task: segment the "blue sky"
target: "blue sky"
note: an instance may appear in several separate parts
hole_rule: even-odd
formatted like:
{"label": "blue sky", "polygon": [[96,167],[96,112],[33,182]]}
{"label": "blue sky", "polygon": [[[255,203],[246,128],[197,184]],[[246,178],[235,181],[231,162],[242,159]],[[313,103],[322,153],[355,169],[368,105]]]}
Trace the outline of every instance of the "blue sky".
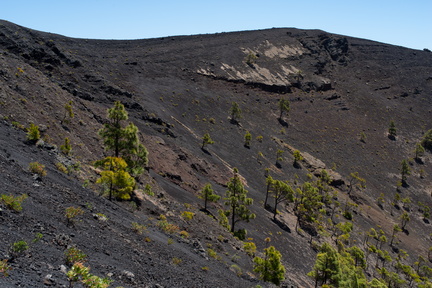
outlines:
{"label": "blue sky", "polygon": [[333,33],[369,39],[416,49],[428,48],[432,50],[432,0],[362,0],[341,0],[295,0],[264,0],[260,1],[252,0],[221,0],[217,1],[203,0],[164,1],[160,0],[124,0],[120,1],[106,0],[8,0],[0,5],[0,18],[33,29],[60,34],[71,37],[105,39],[135,39],[182,35],[200,34],[281,27],[293,27],[303,29],[319,29]]}

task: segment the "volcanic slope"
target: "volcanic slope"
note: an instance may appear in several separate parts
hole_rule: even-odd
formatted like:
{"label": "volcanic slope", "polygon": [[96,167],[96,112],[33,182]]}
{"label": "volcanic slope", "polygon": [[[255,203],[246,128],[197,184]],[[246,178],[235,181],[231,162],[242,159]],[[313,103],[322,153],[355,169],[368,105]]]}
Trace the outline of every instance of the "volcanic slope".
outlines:
{"label": "volcanic slope", "polygon": [[[304,181],[315,181],[323,168],[331,175],[334,198],[340,204],[332,223],[349,221],[341,214],[347,209],[353,217],[354,229],[346,246],[358,245],[367,252],[366,235],[371,228],[383,231],[389,240],[394,224],[401,224],[400,218],[405,210],[411,219],[392,248],[387,241],[381,246],[395,259],[402,248],[410,254],[404,263],[411,265],[421,256],[426,257],[432,244],[431,225],[424,212],[432,206],[432,157],[430,151],[415,162],[414,149],[425,133],[432,128],[432,53],[312,30],[280,29],[123,41],[77,39],[31,30],[3,21],[0,25],[0,59],[1,173],[2,193],[15,195],[28,194],[21,213],[15,213],[2,206],[0,258],[7,259],[11,244],[22,239],[30,242],[35,232],[44,235],[24,255],[11,262],[10,276],[0,279],[2,286],[34,287],[43,284],[66,285],[64,252],[68,246],[75,245],[87,254],[92,273],[115,280],[115,284],[131,287],[159,285],[166,287],[247,287],[269,285],[259,281],[253,270],[252,258],[245,253],[242,243],[201,210],[203,203],[196,195],[206,183],[211,183],[217,194],[223,196],[234,167],[238,168],[249,195],[254,201],[251,210],[258,216],[248,223],[239,222],[236,228],[245,228],[260,252],[266,245],[266,237],[281,252],[286,271],[286,285],[304,287],[313,286],[314,280],[305,275],[313,268],[317,245],[335,240],[310,224],[297,229],[293,203],[278,206],[279,213],[274,222],[271,209],[263,209],[267,175],[301,185]],[[139,127],[141,140],[149,151],[149,166],[139,185],[141,190],[149,183],[157,196],[144,196],[138,207],[132,202],[111,202],[100,195],[92,162],[108,155],[97,132],[106,121],[106,110],[121,100],[129,114],[129,120]],[[45,143],[37,147],[26,143],[25,132],[19,130],[32,122],[40,127]],[[160,214],[189,234],[188,238],[168,233],[160,228]],[[85,212],[74,226],[68,225],[63,211],[69,206],[80,206]],[[29,163],[37,161],[47,166],[47,177],[35,177],[27,171]],[[61,146],[66,136],[72,141],[73,157],[64,157],[54,145]],[[406,185],[399,186],[402,159],[407,159],[411,170]],[[59,162],[68,165],[79,163],[80,170],[68,175],[62,174],[55,165]],[[369,280],[380,275],[374,268],[376,256],[369,254],[366,272]],[[291,111],[280,119],[278,103],[282,97],[291,102]],[[234,101],[242,109],[242,118],[232,122],[229,111]],[[356,173],[366,180],[366,188],[354,187],[350,173]],[[201,150],[202,136],[208,132],[215,143]],[[133,231],[132,222],[144,224],[148,229],[140,235]],[[397,137],[387,137],[391,120],[396,124]],[[71,100],[75,117],[69,119],[64,107]],[[244,147],[244,136],[248,130],[252,135],[251,147]],[[195,216],[190,222],[181,217],[183,211],[194,211]],[[221,201],[209,209],[217,219],[218,209],[225,208]],[[295,149],[304,156],[299,165],[293,165]],[[106,214],[108,221],[97,220],[97,213]],[[216,260],[209,256],[208,250],[217,252]],[[281,159],[277,159],[278,150],[283,151]],[[424,265],[432,266],[427,258]]]}

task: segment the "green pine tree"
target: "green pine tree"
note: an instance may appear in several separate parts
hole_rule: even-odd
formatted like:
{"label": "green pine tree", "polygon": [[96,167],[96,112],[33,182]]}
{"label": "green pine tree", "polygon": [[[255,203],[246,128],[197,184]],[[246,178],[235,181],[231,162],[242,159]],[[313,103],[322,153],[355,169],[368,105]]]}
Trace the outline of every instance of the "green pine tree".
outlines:
{"label": "green pine tree", "polygon": [[204,211],[208,211],[207,208],[208,201],[209,202],[216,202],[221,198],[219,195],[215,194],[210,183],[207,183],[200,192],[199,197],[199,198],[204,200]]}
{"label": "green pine tree", "polygon": [[238,103],[234,102],[232,102],[232,105],[230,109],[231,121],[233,123],[238,123],[239,119],[243,118],[242,117],[242,111],[239,106]]}
{"label": "green pine tree", "polygon": [[393,120],[392,122],[391,120],[388,131],[389,138],[393,139],[393,140],[395,139],[397,135],[397,131],[396,126]]}
{"label": "green pine tree", "polygon": [[202,143],[202,147],[200,148],[204,149],[206,145],[213,144],[215,143],[211,138],[209,133],[205,133],[202,139],[203,140]]}
{"label": "green pine tree", "polygon": [[132,176],[137,177],[143,173],[145,167],[148,163],[148,152],[144,145],[141,144],[138,135],[138,128],[133,123],[129,123],[126,127],[123,127],[122,122],[128,120],[128,114],[123,105],[120,101],[116,101],[113,108],[108,109],[108,123],[104,124],[103,128],[99,130],[98,134],[102,137],[106,150],[112,150],[115,157],[122,157],[126,162],[127,166],[127,170]]}
{"label": "green pine tree", "polygon": [[250,148],[251,141],[252,139],[252,134],[248,131],[247,130],[244,136],[245,143],[244,144],[245,147]]}
{"label": "green pine tree", "polygon": [[129,200],[135,185],[135,181],[133,177],[126,171],[127,164],[122,158],[116,157],[106,157],[105,159],[97,161],[95,164],[95,167],[99,167],[104,170],[100,173],[101,177],[97,179],[96,183],[101,184],[104,188],[104,193],[108,193],[110,201],[114,197],[120,200]]}
{"label": "green pine tree", "polygon": [[254,261],[254,272],[258,273],[260,278],[264,281],[272,283],[279,286],[284,279],[285,281],[285,268],[281,262],[282,254],[273,246],[264,249],[264,258],[259,257],[255,257],[253,261]]}
{"label": "green pine tree", "polygon": [[411,173],[411,170],[407,160],[403,159],[401,163],[401,177],[402,185],[405,186],[407,185],[407,181],[406,183],[408,177]]}
{"label": "green pine tree", "polygon": [[287,114],[290,112],[290,101],[287,99],[281,98],[278,104],[280,112],[279,118],[281,121],[284,113]]}
{"label": "green pine tree", "polygon": [[224,198],[225,204],[230,209],[226,211],[226,215],[231,217],[231,232],[234,233],[235,231],[235,225],[240,221],[244,221],[249,222],[250,219],[253,219],[257,216],[251,212],[248,207],[253,204],[253,199],[246,196],[248,192],[244,187],[239,175],[237,168],[234,168],[234,177],[227,183],[228,189]]}

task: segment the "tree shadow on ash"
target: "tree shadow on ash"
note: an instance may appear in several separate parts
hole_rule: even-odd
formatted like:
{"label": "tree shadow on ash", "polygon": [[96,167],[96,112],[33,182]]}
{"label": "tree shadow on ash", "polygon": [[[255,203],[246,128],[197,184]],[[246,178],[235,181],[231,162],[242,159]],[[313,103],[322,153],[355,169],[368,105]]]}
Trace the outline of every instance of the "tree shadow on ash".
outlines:
{"label": "tree shadow on ash", "polygon": [[283,230],[289,233],[291,233],[291,229],[284,223],[281,221],[277,219],[272,219],[273,222],[277,225]]}

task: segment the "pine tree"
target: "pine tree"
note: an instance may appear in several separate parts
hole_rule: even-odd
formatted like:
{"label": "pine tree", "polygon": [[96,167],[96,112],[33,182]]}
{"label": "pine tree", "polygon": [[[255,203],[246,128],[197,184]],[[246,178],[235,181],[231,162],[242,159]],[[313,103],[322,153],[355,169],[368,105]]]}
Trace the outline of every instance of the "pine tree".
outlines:
{"label": "pine tree", "polygon": [[388,133],[390,139],[395,140],[395,139],[397,135],[397,131],[394,121],[391,121],[389,126]]}
{"label": "pine tree", "polygon": [[263,281],[270,282],[278,286],[280,285],[283,280],[285,280],[285,268],[281,261],[282,254],[273,246],[264,249],[264,259],[260,257],[255,257],[253,261],[254,261],[254,272],[258,273]]}
{"label": "pine tree", "polygon": [[409,216],[408,212],[404,211],[402,215],[400,216],[401,224],[400,228],[403,232],[404,231],[406,226],[410,220],[410,216]]}
{"label": "pine tree", "polygon": [[73,104],[72,100],[68,102],[64,105],[65,113],[63,119],[62,118],[61,123],[62,125],[64,121],[66,123],[69,122],[65,119],[68,117],[72,119],[73,117],[74,119],[74,113],[72,108],[72,104]]}
{"label": "pine tree", "polygon": [[425,134],[421,142],[421,145],[426,149],[432,152],[432,128],[425,133]]}
{"label": "pine tree", "polygon": [[39,127],[38,126],[33,124],[34,123],[30,123],[30,125],[28,129],[27,130],[27,140],[30,142],[35,143],[39,140],[41,136],[40,135]]}
{"label": "pine tree", "polygon": [[95,164],[95,167],[99,167],[104,170],[100,173],[101,177],[95,182],[103,185],[104,189],[104,193],[108,193],[110,201],[114,197],[121,200],[129,200],[135,185],[135,181],[133,177],[126,171],[127,164],[122,158],[116,157],[106,157],[105,159],[97,161]]}
{"label": "pine tree", "polygon": [[408,184],[406,183],[408,175],[412,174],[411,173],[409,165],[407,160],[403,159],[401,163],[401,177],[402,185],[405,186]]}
{"label": "pine tree", "polygon": [[234,177],[227,183],[228,189],[224,198],[225,204],[230,209],[226,213],[226,215],[231,217],[231,232],[235,233],[235,227],[236,223],[240,221],[244,221],[249,222],[250,219],[253,219],[257,216],[251,212],[247,207],[253,204],[253,199],[246,196],[248,192],[244,187],[239,175],[237,168],[234,168]]}
{"label": "pine tree", "polygon": [[64,140],[64,144],[62,145],[60,145],[60,150],[61,150],[63,154],[68,155],[70,155],[71,151],[72,151],[72,149],[69,138],[66,137]]}
{"label": "pine tree", "polygon": [[286,99],[282,98],[281,97],[278,104],[280,112],[279,118],[281,121],[284,113],[288,114],[290,111],[290,101]]}
{"label": "pine tree", "polygon": [[133,123],[129,123],[126,127],[123,127],[122,122],[128,120],[128,114],[123,105],[120,101],[116,101],[113,108],[108,109],[108,123],[104,124],[103,128],[99,130],[98,134],[102,137],[106,150],[112,150],[114,154],[114,157],[122,157],[126,162],[127,166],[127,170],[132,176],[137,177],[143,173],[145,167],[148,163],[148,152],[144,145],[141,144],[138,135],[138,128]]}
{"label": "pine tree", "polygon": [[354,187],[356,187],[360,189],[361,190],[367,187],[365,186],[366,181],[365,179],[360,177],[358,172],[352,172],[354,173],[350,173],[348,195],[350,195],[353,190]]}
{"label": "pine tree", "polygon": [[421,143],[417,143],[416,146],[414,153],[415,151],[415,159],[418,161],[420,161],[422,156],[423,156],[425,152],[425,148],[423,147]]}
{"label": "pine tree", "polygon": [[220,196],[214,193],[214,192],[210,183],[207,183],[200,192],[199,197],[199,198],[204,200],[204,211],[208,211],[207,208],[207,203],[210,202],[217,202],[220,198]]}
{"label": "pine tree", "polygon": [[298,150],[296,150],[293,152],[294,160],[293,166],[297,168],[301,168],[300,164],[300,160],[301,161],[303,160],[303,156],[302,156],[300,151]]}
{"label": "pine tree", "polygon": [[273,217],[274,221],[278,212],[277,211],[278,204],[279,204],[286,201],[289,202],[293,202],[294,198],[294,191],[291,186],[287,183],[280,180],[277,180],[273,181],[273,187],[272,191],[274,199],[274,213]]}
{"label": "pine tree", "polygon": [[204,149],[206,145],[213,144],[214,144],[214,142],[211,138],[209,133],[205,133],[202,139],[203,140],[202,145],[202,147],[200,148]]}
{"label": "pine tree", "polygon": [[315,280],[315,287],[318,287],[319,283],[322,285],[329,283],[334,285],[335,287],[339,287],[339,283],[340,271],[341,269],[340,264],[339,255],[336,250],[327,243],[324,243],[320,249],[320,253],[318,253],[315,264],[312,271],[307,274]]}
{"label": "pine tree", "polygon": [[247,130],[244,136],[244,138],[245,142],[244,145],[246,148],[250,148],[251,140],[252,140],[252,136],[250,132],[248,131]]}
{"label": "pine tree", "polygon": [[266,195],[264,204],[264,208],[267,208],[268,197],[271,192],[271,190],[273,186],[274,181],[272,177],[269,174],[266,178]]}
{"label": "pine tree", "polygon": [[100,129],[98,133],[103,139],[106,150],[114,150],[114,156],[119,157],[121,152],[125,149],[124,137],[125,132],[121,125],[122,121],[128,120],[128,114],[125,109],[123,103],[122,105],[120,101],[116,101],[113,108],[108,109],[108,117],[109,123],[104,124],[104,128]]}
{"label": "pine tree", "polygon": [[243,118],[242,117],[242,112],[239,106],[236,102],[232,102],[232,105],[230,109],[231,121],[233,123],[238,123],[239,119]]}

